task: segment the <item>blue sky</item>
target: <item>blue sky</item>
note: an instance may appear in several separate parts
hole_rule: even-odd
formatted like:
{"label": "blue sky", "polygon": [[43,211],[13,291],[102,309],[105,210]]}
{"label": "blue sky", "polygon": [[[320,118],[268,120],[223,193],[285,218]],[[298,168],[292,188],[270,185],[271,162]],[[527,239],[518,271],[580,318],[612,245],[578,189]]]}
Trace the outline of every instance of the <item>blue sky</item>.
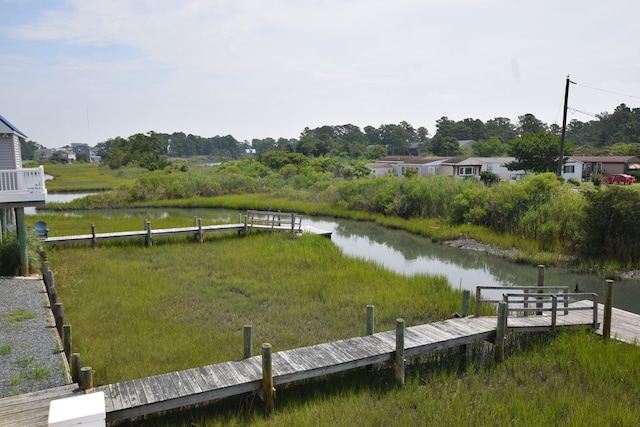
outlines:
{"label": "blue sky", "polygon": [[110,138],[148,131],[167,132],[181,131],[207,137],[230,134],[240,141],[269,137],[298,138],[303,128],[350,123],[362,127],[407,121],[415,127],[424,126],[433,136],[437,119],[446,116],[453,120],[507,117],[516,123],[517,117],[530,112],[545,122],[561,124],[565,79],[568,73],[578,85],[571,85],[569,119],[588,121],[594,117],[573,110],[594,113],[611,112],[621,103],[640,108],[640,3],[633,0],[516,2],[505,0],[88,0],[0,0],[2,23],[0,27],[0,113],[28,135],[30,139],[52,148],[81,142],[93,145]]}

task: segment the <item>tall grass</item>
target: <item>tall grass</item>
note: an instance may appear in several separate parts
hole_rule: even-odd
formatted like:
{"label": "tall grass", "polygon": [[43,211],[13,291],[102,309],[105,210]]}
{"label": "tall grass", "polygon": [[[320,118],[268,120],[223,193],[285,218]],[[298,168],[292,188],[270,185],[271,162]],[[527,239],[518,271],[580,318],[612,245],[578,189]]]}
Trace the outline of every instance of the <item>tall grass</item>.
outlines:
{"label": "tall grass", "polygon": [[95,369],[97,383],[108,383],[234,359],[242,355],[242,331],[245,324],[254,325],[255,355],[262,342],[272,342],[276,351],[359,335],[365,332],[366,304],[376,305],[376,330],[392,330],[400,316],[410,325],[428,322],[448,317],[461,306],[461,294],[451,289],[444,277],[402,277],[368,262],[344,257],[338,248],[323,237],[306,235],[294,239],[285,234],[258,234],[245,238],[219,236],[199,244],[181,239],[165,244],[158,240],[151,249],[134,243],[105,244],[93,249],[85,245],[49,249],[48,258],[55,273],[59,297],[65,304],[66,321],[74,327],[74,350],[82,353],[83,360]]}
{"label": "tall grass", "polygon": [[123,185],[132,185],[135,181],[137,177],[143,173],[143,169],[139,168],[123,168],[115,171],[95,163],[78,163],[70,164],[48,163],[44,165],[45,173],[52,175],[54,179],[46,181],[46,186],[49,191],[58,192],[99,191],[115,189]]}

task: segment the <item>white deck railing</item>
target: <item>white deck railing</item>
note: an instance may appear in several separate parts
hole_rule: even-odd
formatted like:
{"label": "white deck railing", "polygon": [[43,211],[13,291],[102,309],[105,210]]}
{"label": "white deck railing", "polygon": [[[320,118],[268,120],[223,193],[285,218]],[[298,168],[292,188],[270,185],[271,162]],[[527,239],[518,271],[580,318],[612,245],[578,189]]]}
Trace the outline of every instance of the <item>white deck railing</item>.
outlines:
{"label": "white deck railing", "polygon": [[40,201],[46,200],[45,174],[42,166],[37,168],[8,170],[0,170],[0,203],[5,202]]}

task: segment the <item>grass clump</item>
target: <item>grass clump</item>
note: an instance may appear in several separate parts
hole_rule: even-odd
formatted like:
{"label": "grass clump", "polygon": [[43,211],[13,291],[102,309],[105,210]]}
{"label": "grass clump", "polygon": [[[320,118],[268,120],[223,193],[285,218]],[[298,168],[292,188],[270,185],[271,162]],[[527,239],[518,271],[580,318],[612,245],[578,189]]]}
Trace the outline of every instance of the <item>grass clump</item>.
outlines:
{"label": "grass clump", "polygon": [[[30,311],[23,308],[19,308],[9,312],[1,314],[4,318],[11,322],[19,322],[35,318],[37,313]],[[4,346],[8,344],[3,344],[2,349],[4,349]],[[10,346],[9,349],[10,351]]]}

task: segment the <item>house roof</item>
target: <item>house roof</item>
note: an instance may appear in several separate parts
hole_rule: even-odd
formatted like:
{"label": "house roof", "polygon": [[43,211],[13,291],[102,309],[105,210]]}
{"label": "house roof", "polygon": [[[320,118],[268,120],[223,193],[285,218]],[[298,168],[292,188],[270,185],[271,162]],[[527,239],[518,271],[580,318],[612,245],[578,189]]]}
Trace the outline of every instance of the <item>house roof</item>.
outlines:
{"label": "house roof", "polygon": [[378,160],[377,162],[396,163],[419,164],[424,164],[433,162],[439,160],[446,159],[443,157],[434,157],[412,156],[388,156]]}
{"label": "house roof", "polygon": [[6,119],[2,116],[0,114],[0,133],[14,133],[23,138],[27,138],[27,136],[16,127],[12,124]]}
{"label": "house roof", "polygon": [[640,158],[633,156],[570,156],[574,159],[587,163],[640,163]]}

